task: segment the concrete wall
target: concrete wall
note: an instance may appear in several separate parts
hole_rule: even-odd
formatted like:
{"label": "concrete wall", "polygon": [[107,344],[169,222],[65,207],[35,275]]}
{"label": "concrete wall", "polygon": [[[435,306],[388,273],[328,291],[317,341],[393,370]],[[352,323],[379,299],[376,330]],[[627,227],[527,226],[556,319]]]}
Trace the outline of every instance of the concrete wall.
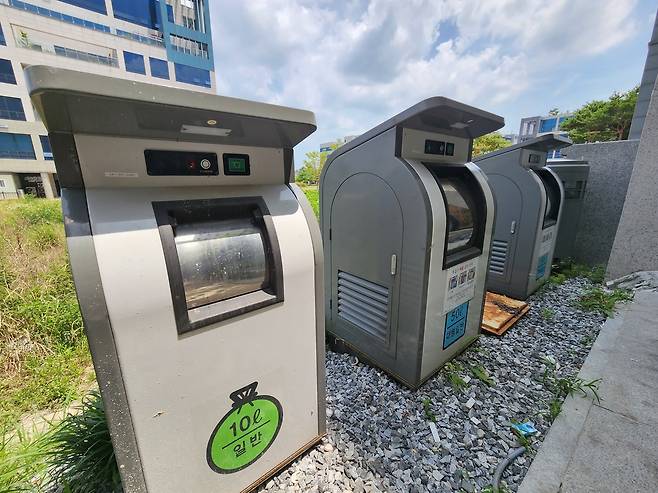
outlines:
{"label": "concrete wall", "polygon": [[643,74],[641,80],[639,93],[630,129],[629,136],[630,139],[639,139],[641,135],[642,130],[649,105],[653,88],[658,74],[658,13],[654,23],[652,35],[648,45],[648,51]]}
{"label": "concrete wall", "polygon": [[634,272],[644,270],[658,270],[658,93],[655,86],[645,120],[639,144],[638,150],[621,217],[618,227],[606,274],[607,279],[613,279]]}
{"label": "concrete wall", "polygon": [[562,155],[571,159],[583,159],[589,162],[590,170],[580,223],[580,227],[575,242],[575,261],[589,265],[605,265],[608,261],[623,208],[639,141],[633,140],[582,144],[578,144],[562,149]]}

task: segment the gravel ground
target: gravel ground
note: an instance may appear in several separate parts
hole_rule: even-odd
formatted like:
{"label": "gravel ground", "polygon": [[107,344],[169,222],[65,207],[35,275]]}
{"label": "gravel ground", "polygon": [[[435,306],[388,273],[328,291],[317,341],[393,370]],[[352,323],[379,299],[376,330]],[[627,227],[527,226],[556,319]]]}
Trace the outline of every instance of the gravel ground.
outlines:
{"label": "gravel ground", "polygon": [[[407,390],[380,371],[360,362],[354,356],[327,352],[327,400],[328,436],[323,442],[263,486],[260,491],[359,492],[479,491],[490,485],[495,468],[512,447],[519,446],[509,428],[512,421],[532,421],[540,433],[532,439],[533,449],[515,461],[506,471],[504,480],[511,491],[516,491],[550,424],[546,415],[553,394],[544,382],[545,357],[557,362],[557,376],[577,375],[605,318],[599,315],[580,311],[572,304],[590,284],[584,279],[572,279],[559,286],[549,287],[530,297],[531,310],[503,337],[483,336],[455,361],[451,369],[446,367],[415,392]],[[472,367],[483,367],[495,382],[492,387],[473,375]],[[436,416],[439,443],[433,438],[424,406]],[[450,373],[460,375],[468,384],[460,391],[452,386],[448,377]]]}

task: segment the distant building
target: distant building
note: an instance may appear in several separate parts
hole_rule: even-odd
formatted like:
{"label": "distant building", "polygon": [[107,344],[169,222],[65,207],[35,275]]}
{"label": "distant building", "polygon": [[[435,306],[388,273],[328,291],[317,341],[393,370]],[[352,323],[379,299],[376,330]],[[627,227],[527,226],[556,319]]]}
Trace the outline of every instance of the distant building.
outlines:
{"label": "distant building", "polygon": [[[552,133],[568,137],[567,133],[561,131],[561,127],[564,122],[574,114],[570,113],[560,113],[556,115],[537,116],[522,118],[519,132],[518,141],[521,142],[546,134]],[[560,157],[560,151],[556,150],[548,153],[547,159]]]}
{"label": "distant building", "polygon": [[355,135],[349,135],[342,138],[339,138],[334,141],[320,144],[320,149],[319,149],[321,153],[331,153],[333,150],[332,146],[338,144],[338,148],[339,147],[354,139],[359,136]]}
{"label": "distant building", "polygon": [[513,145],[518,143],[519,141],[519,135],[517,134],[512,134],[506,134],[502,137]]}
{"label": "distant building", "polygon": [[24,193],[44,197],[58,197],[59,187],[52,152],[47,132],[31,102],[23,75],[23,67],[40,64],[179,88],[194,89],[208,93],[216,93],[209,14],[209,0],[0,0],[0,199],[16,197]]}

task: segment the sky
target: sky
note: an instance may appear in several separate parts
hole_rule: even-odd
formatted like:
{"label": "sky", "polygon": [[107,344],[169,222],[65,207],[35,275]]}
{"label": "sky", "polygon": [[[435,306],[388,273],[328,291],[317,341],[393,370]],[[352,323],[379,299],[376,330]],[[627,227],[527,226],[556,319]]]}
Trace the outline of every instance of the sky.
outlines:
{"label": "sky", "polygon": [[237,0],[214,0],[210,1],[216,76],[219,94],[312,110],[316,116],[318,130],[295,148],[295,164],[299,168],[306,152],[319,149],[320,144],[347,135],[358,135],[429,96],[445,96],[503,116],[507,124],[502,133],[518,133],[521,117],[547,114],[550,109],[573,110],[590,100],[607,98],[613,91],[625,91],[640,83],[657,5],[653,0]]}

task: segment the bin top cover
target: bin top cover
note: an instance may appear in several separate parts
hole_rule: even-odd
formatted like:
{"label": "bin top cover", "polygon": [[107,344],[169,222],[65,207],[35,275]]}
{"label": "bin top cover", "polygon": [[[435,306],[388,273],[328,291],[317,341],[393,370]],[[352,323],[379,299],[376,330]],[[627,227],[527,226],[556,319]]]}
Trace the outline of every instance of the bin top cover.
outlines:
{"label": "bin top cover", "polygon": [[316,130],[315,115],[309,111],[206,93],[144,83],[34,64],[24,70],[31,97],[49,132],[60,132],[137,138],[278,148],[292,148]]}

